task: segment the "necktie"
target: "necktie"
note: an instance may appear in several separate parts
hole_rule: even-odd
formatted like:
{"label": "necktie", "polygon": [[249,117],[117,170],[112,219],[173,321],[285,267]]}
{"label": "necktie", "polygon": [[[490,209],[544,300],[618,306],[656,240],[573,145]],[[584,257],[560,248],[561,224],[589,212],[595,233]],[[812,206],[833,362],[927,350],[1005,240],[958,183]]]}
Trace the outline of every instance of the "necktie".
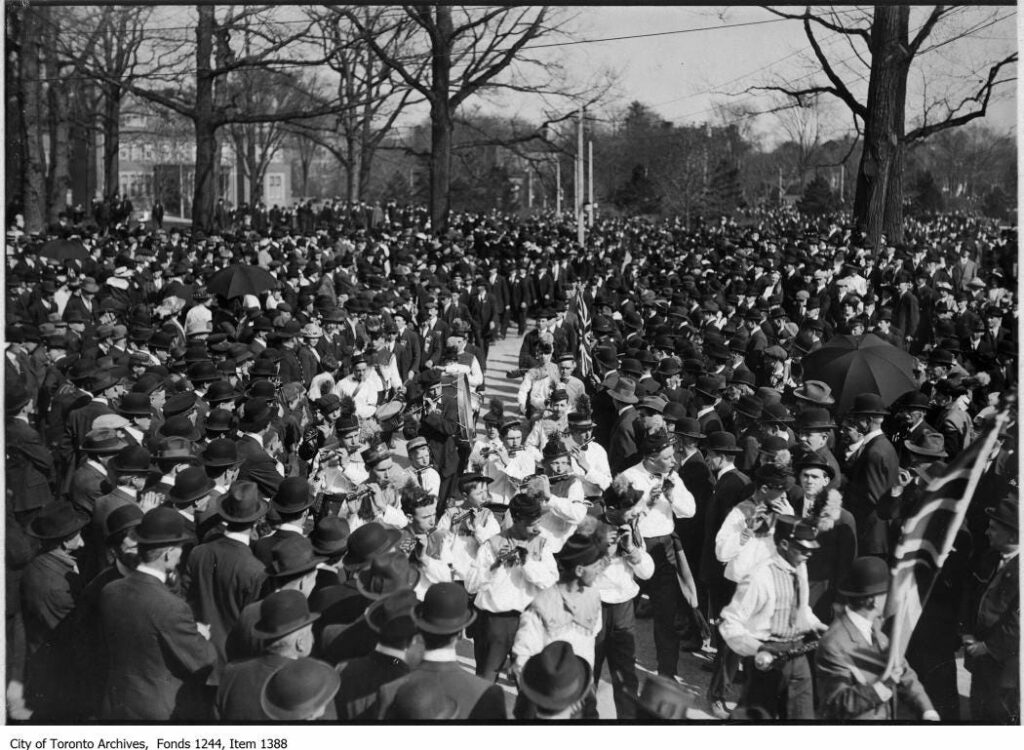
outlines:
{"label": "necktie", "polygon": [[424,488],[423,471],[425,471],[421,469],[416,471],[418,483],[421,488]]}

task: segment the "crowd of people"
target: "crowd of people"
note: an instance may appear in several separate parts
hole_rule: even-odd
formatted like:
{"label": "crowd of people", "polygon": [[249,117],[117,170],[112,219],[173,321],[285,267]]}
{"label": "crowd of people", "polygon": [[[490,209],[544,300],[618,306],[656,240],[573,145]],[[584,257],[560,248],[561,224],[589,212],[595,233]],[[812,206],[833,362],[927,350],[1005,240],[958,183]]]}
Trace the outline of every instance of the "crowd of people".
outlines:
{"label": "crowd of people", "polygon": [[[457,214],[438,237],[399,221],[338,222],[200,231],[65,227],[66,238],[8,234],[5,312],[7,695],[9,718],[33,722],[185,722],[571,719],[686,720],[699,708],[732,720],[1019,720],[1016,232],[960,215],[908,223],[905,241],[872,248],[854,230],[773,211],[702,225],[609,218],[596,220],[581,248],[569,218]],[[1005,425],[905,655],[889,667],[885,596],[902,522],[922,507],[929,483],[995,422]],[[845,394],[840,383],[805,377],[803,361],[835,337],[873,334],[916,363],[902,395],[883,397],[883,384]],[[489,347],[507,337],[523,337],[516,369],[490,375],[506,388],[486,390]],[[706,696],[693,696],[677,680],[683,651],[706,654],[711,680]],[[652,620],[657,675],[638,679],[636,635],[639,618]],[[961,653],[972,676],[969,711],[961,709],[956,662]],[[599,714],[595,685],[611,680],[615,715]]]}

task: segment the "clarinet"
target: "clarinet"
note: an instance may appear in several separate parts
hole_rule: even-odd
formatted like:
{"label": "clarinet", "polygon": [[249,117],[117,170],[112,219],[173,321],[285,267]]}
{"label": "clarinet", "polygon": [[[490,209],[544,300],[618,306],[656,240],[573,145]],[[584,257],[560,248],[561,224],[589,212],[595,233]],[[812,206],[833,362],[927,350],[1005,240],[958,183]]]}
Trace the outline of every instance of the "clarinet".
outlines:
{"label": "clarinet", "polygon": [[785,651],[776,652],[763,649],[759,650],[755,656],[754,664],[758,670],[765,671],[784,664],[789,661],[814,651],[818,646],[819,640],[816,635],[809,638],[807,634],[803,643]]}

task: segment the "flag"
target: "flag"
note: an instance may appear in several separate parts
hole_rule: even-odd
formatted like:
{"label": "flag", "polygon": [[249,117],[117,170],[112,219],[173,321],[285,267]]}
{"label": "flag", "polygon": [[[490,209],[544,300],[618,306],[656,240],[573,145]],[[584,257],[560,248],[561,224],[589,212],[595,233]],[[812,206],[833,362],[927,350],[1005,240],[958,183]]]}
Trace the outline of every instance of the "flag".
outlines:
{"label": "flag", "polygon": [[895,551],[885,615],[893,617],[888,665],[893,666],[902,660],[913,632],[935,581],[952,548],[956,535],[962,524],[978,483],[987,466],[1006,416],[1001,414],[984,438],[977,440],[950,464],[943,473],[929,482],[917,506],[904,523]]}
{"label": "flag", "polygon": [[582,283],[577,290],[575,298],[575,305],[579,326],[579,349],[578,356],[581,379],[585,381],[592,375],[594,368],[589,342],[591,334],[591,316],[584,298]]}

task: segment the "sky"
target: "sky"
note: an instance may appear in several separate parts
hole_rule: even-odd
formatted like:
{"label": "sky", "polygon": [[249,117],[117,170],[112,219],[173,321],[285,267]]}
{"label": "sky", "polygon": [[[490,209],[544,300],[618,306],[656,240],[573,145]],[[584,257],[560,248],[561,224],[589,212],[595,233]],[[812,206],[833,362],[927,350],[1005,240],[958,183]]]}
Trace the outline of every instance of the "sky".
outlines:
{"label": "sky", "polygon": [[[722,113],[715,105],[740,105],[759,112],[774,104],[767,95],[746,93],[748,87],[792,80],[804,86],[824,80],[799,21],[780,20],[761,7],[606,6],[571,9],[577,16],[570,24],[576,40],[595,39],[711,27],[705,31],[571,45],[542,51],[563,64],[571,81],[583,81],[596,71],[613,70],[618,80],[605,111],[620,109],[634,99],[649,105],[665,119],[677,123],[721,122]],[[1008,56],[1017,46],[1017,11],[1013,5],[997,7],[964,7],[939,24],[931,39],[942,43],[960,30],[980,28],[969,40],[946,44],[921,55],[912,70],[908,88],[908,126],[921,110],[926,96],[931,100],[941,91],[960,101],[980,70],[987,72],[988,62]],[[866,98],[867,70],[843,36],[823,29],[817,35],[824,50],[855,94]],[[997,101],[991,102],[985,122],[1003,133],[1016,129],[1016,81],[1000,87]],[[850,117],[843,104],[828,96],[824,105],[822,122],[837,134],[850,130]],[[538,101],[512,95],[498,102],[493,111],[516,111],[526,116],[540,115]],[[751,117],[753,131],[769,143],[778,138],[779,128],[774,116]],[[918,6],[912,10],[910,26],[912,37],[931,8]],[[1016,66],[1009,67],[1006,79],[1016,75]],[[481,109],[489,112],[493,108],[482,103]]]}

